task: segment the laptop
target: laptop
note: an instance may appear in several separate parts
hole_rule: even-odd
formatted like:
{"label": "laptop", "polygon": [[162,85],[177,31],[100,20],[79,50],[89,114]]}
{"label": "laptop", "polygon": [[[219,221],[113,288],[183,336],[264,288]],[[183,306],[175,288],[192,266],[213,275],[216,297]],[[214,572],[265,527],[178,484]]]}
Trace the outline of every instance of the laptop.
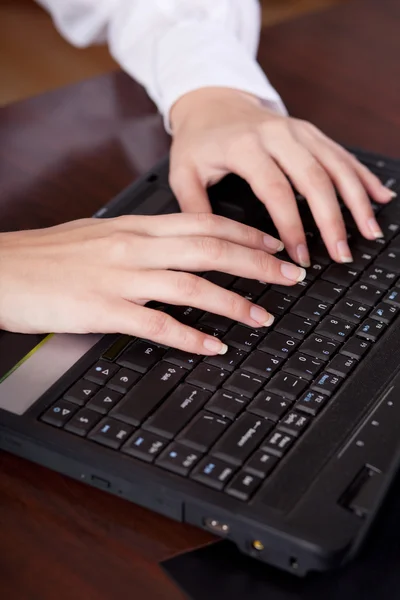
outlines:
{"label": "laptop", "polygon": [[[243,553],[297,575],[339,567],[352,558],[363,541],[397,471],[400,458],[400,268],[400,203],[395,200],[384,207],[372,205],[386,237],[368,242],[358,233],[349,211],[342,207],[355,262],[335,265],[328,256],[304,198],[296,194],[313,261],[305,280],[291,288],[210,271],[201,275],[266,307],[277,317],[272,328],[255,330],[222,317],[188,307],[153,305],[185,323],[223,339],[230,346],[226,355],[206,358],[123,335],[23,335],[0,332],[0,448],[177,520],[197,526],[233,542]],[[100,219],[126,214],[164,214],[180,211],[168,184],[167,158],[94,215]],[[277,235],[270,217],[243,180],[231,174],[208,191],[215,212]],[[393,190],[400,191],[400,161],[359,151],[353,152]]]}

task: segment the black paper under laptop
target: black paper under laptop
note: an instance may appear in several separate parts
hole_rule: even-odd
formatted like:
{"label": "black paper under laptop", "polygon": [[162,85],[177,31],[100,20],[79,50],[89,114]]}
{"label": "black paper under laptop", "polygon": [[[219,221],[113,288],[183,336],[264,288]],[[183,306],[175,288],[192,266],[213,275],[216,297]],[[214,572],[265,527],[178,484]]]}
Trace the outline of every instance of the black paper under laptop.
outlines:
{"label": "black paper under laptop", "polygon": [[342,569],[325,573],[314,574],[302,579],[286,574],[243,555],[228,541],[219,541],[204,548],[187,553],[166,561],[162,565],[166,572],[191,600],[371,600],[396,600],[400,597],[400,477],[399,475],[360,553],[352,562]]}

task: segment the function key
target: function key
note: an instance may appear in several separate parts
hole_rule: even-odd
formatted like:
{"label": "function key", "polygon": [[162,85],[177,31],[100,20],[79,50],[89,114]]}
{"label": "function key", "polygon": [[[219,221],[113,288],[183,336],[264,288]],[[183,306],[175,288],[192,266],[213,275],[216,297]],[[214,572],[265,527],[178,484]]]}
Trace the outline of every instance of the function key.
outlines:
{"label": "function key", "polygon": [[278,322],[274,330],[280,333],[283,333],[295,338],[299,339],[303,339],[311,330],[315,325],[314,321],[298,316],[294,314],[287,314]]}
{"label": "function key", "polygon": [[333,304],[342,296],[345,291],[345,287],[328,282],[329,281],[319,280],[314,283],[308,291],[307,295],[322,301]]}
{"label": "function key", "polygon": [[360,303],[346,296],[338,302],[338,304],[331,310],[331,315],[342,318],[346,321],[356,324],[360,323],[365,317],[371,309],[371,307]]}
{"label": "function key", "polygon": [[294,400],[301,394],[308,383],[306,380],[300,378],[284,372],[280,372],[272,378],[272,379],[265,388],[267,392],[274,393],[290,400]]}
{"label": "function key", "polygon": [[384,292],[383,290],[371,284],[363,281],[357,283],[348,291],[348,295],[350,298],[355,300],[366,305],[372,306],[383,296]]}
{"label": "function key", "polygon": [[68,400],[82,406],[86,403],[88,399],[92,397],[99,389],[98,385],[83,379],[76,383],[68,390],[64,396],[64,399]]}
{"label": "function key", "polygon": [[229,371],[233,371],[242,361],[247,355],[247,352],[234,347],[228,347],[227,351],[224,355],[220,355],[210,356],[204,359],[204,362]]}
{"label": "function key", "polygon": [[384,302],[380,302],[375,308],[370,315],[370,318],[389,324],[397,315],[399,311],[399,307]]}
{"label": "function key", "polygon": [[259,299],[257,303],[275,316],[279,316],[285,313],[292,306],[296,299],[295,297],[289,295],[289,293],[283,294],[277,292],[273,290],[269,290]]}
{"label": "function key", "polygon": [[328,312],[331,307],[330,304],[307,296],[300,299],[291,311],[291,313],[301,316],[312,321],[318,321]]}
{"label": "function key", "polygon": [[165,349],[148,342],[137,341],[128,348],[120,357],[116,362],[121,366],[133,369],[141,373],[145,373],[161,359],[165,353]]}
{"label": "function key", "polygon": [[286,412],[292,403],[292,402],[277,395],[262,390],[251,403],[248,407],[248,411],[267,419],[274,421],[278,421]]}
{"label": "function key", "polygon": [[257,490],[262,483],[262,479],[254,475],[250,474],[245,471],[242,471],[237,474],[229,485],[225,488],[225,492],[230,495],[243,501],[249,500]]}
{"label": "function key", "polygon": [[234,393],[251,398],[256,394],[266,381],[266,379],[243,370],[238,370],[233,373],[224,384],[224,388]]}
{"label": "function key", "polygon": [[389,271],[380,266],[376,266],[372,265],[362,276],[360,280],[371,283],[376,286],[384,290],[386,290],[394,284],[398,277],[398,274],[394,271]]}
{"label": "function key", "polygon": [[303,353],[322,360],[327,361],[336,351],[339,346],[339,343],[328,338],[319,335],[313,334],[301,345],[300,350]]}
{"label": "function key", "polygon": [[65,429],[70,432],[83,437],[97,424],[101,417],[101,415],[85,407],[79,410],[65,426]]}
{"label": "function key", "polygon": [[310,417],[306,416],[300,412],[290,411],[280,422],[278,426],[280,430],[284,431],[297,437],[306,429],[310,422]]}
{"label": "function key", "polygon": [[107,383],[107,387],[113,390],[124,394],[130,390],[133,385],[137,382],[141,375],[131,369],[123,368],[118,371],[118,373]]}
{"label": "function key", "polygon": [[278,457],[282,457],[289,449],[295,441],[295,437],[292,435],[278,430],[274,430],[268,437],[265,441],[262,446],[262,450],[273,455]]}
{"label": "function key", "polygon": [[323,320],[317,327],[315,331],[316,334],[324,335],[324,336],[337,341],[341,342],[348,338],[354,329],[354,325],[337,317],[333,316],[326,316]]}
{"label": "function key", "polygon": [[341,348],[340,353],[346,356],[357,359],[357,360],[361,359],[371,346],[371,343],[366,340],[361,339],[357,337],[353,337]]}
{"label": "function key", "polygon": [[331,396],[338,388],[341,384],[343,380],[342,378],[334,374],[328,372],[324,372],[319,375],[312,386],[312,390]]}
{"label": "function key", "polygon": [[195,466],[202,456],[202,454],[197,451],[192,450],[178,443],[174,442],[167,449],[166,448],[156,460],[156,464],[161,467],[173,472],[184,476],[188,474],[191,469]]}
{"label": "function key", "polygon": [[212,391],[215,391],[225,380],[229,376],[229,372],[214,366],[203,363],[201,363],[190,373],[186,379],[187,383]]}
{"label": "function key", "polygon": [[247,472],[261,478],[264,478],[268,476],[278,463],[278,458],[271,455],[261,450],[258,450],[253,454],[243,468]]}
{"label": "function key", "polygon": [[233,346],[240,349],[248,352],[254,348],[264,335],[264,329],[254,329],[240,325],[236,325],[226,334],[223,340],[228,346]]}
{"label": "function key", "polygon": [[209,411],[228,418],[231,419],[235,419],[238,415],[245,408],[249,401],[249,399],[244,396],[233,394],[225,390],[218,390],[207,404],[205,408]]}
{"label": "function key", "polygon": [[170,349],[164,357],[165,361],[166,361],[186,369],[193,369],[200,361],[202,357],[196,354],[186,352],[181,350],[175,349]]}
{"label": "function key", "polygon": [[164,438],[151,432],[139,430],[125,443],[121,450],[123,452],[147,462],[152,462],[154,459],[169,442]]}
{"label": "function key", "polygon": [[101,444],[114,449],[118,449],[127,439],[133,432],[133,427],[120,422],[114,419],[107,417],[100,422],[90,434],[89,432],[88,438]]}
{"label": "function key", "polygon": [[118,368],[117,366],[111,363],[104,361],[100,360],[84,375],[84,379],[97,383],[101,385],[104,384],[117,372]]}
{"label": "function key", "polygon": [[359,328],[356,333],[358,337],[359,336],[371,341],[375,342],[380,336],[386,328],[388,326],[384,322],[378,321],[371,319],[367,319]]}
{"label": "function key", "polygon": [[122,395],[114,391],[110,390],[106,388],[104,388],[95,394],[95,396],[87,403],[87,407],[98,412],[98,413],[105,414],[112,408],[113,408],[122,397]]}
{"label": "function key", "polygon": [[75,413],[79,409],[76,405],[64,400],[59,400],[52,406],[41,416],[40,420],[57,427],[62,427]]}
{"label": "function key", "polygon": [[196,416],[193,420],[179,435],[177,439],[180,443],[200,451],[205,452],[210,449],[213,444],[220,438],[222,434],[231,423],[230,419],[202,411],[199,415]]}
{"label": "function key", "polygon": [[237,419],[228,429],[212,450],[212,454],[235,465],[241,465],[261,442],[271,429],[273,425],[272,422],[249,413],[245,413]]}
{"label": "function key", "polygon": [[256,350],[249,355],[247,359],[243,362],[242,367],[245,370],[265,378],[269,378],[278,368],[282,364],[283,360],[282,358],[263,352]]}
{"label": "function key", "polygon": [[342,265],[337,265],[332,265],[323,273],[322,278],[323,279],[336,284],[347,287],[351,285],[359,275],[360,271],[348,266]]}
{"label": "function key", "polygon": [[290,336],[273,331],[263,340],[259,346],[259,350],[261,350],[270,354],[284,358],[285,358],[291,355],[299,344],[300,340],[292,338]]}
{"label": "function key", "polygon": [[328,396],[318,393],[314,391],[308,391],[302,396],[295,406],[296,410],[301,410],[299,411],[305,412],[313,416],[316,416],[320,410],[321,410],[328,400]]}
{"label": "function key", "polygon": [[308,380],[312,379],[324,365],[323,361],[318,360],[313,357],[301,354],[302,353],[297,353],[289,359],[286,363],[283,369],[286,372]]}
{"label": "function key", "polygon": [[191,475],[191,478],[208,486],[221,491],[225,485],[231,478],[236,469],[235,467],[220,459],[212,457],[206,457],[200,461],[200,462],[194,469]]}
{"label": "function key", "polygon": [[329,372],[338,375],[342,377],[346,377],[352,370],[356,365],[358,361],[354,358],[350,357],[343,354],[337,354],[329,364],[326,369]]}

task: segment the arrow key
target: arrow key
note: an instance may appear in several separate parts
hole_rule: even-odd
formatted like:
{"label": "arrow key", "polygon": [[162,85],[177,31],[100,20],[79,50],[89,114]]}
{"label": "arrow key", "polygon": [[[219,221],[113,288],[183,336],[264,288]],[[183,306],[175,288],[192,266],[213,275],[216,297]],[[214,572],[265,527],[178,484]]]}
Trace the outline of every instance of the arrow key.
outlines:
{"label": "arrow key", "polygon": [[87,408],[83,408],[76,413],[66,424],[64,428],[68,431],[76,434],[83,437],[97,424],[101,417],[101,415]]}
{"label": "arrow key", "polygon": [[64,399],[69,400],[69,401],[82,406],[99,390],[99,386],[96,384],[83,379],[77,382],[68,390],[64,396]]}
{"label": "arrow key", "polygon": [[64,400],[59,400],[51,407],[41,416],[41,420],[47,423],[57,427],[62,427],[74,414],[78,409],[76,405]]}
{"label": "arrow key", "polygon": [[101,385],[104,384],[117,372],[118,368],[117,366],[109,362],[103,360],[99,360],[83,377],[88,380]]}

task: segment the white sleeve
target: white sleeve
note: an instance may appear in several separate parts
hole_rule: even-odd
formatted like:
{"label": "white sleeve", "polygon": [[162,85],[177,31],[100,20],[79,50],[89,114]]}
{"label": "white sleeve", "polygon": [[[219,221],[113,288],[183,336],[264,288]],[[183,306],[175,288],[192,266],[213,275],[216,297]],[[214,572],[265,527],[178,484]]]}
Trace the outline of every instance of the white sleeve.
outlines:
{"label": "white sleeve", "polygon": [[102,42],[108,43],[111,53],[124,70],[143,85],[163,115],[167,129],[169,113],[172,106],[183,94],[200,88],[214,86],[238,89],[252,94],[282,114],[287,114],[281,99],[269,82],[256,60],[260,28],[260,8],[258,0],[62,0],[37,0],[41,5],[48,10],[61,34],[73,44],[80,47]]}

